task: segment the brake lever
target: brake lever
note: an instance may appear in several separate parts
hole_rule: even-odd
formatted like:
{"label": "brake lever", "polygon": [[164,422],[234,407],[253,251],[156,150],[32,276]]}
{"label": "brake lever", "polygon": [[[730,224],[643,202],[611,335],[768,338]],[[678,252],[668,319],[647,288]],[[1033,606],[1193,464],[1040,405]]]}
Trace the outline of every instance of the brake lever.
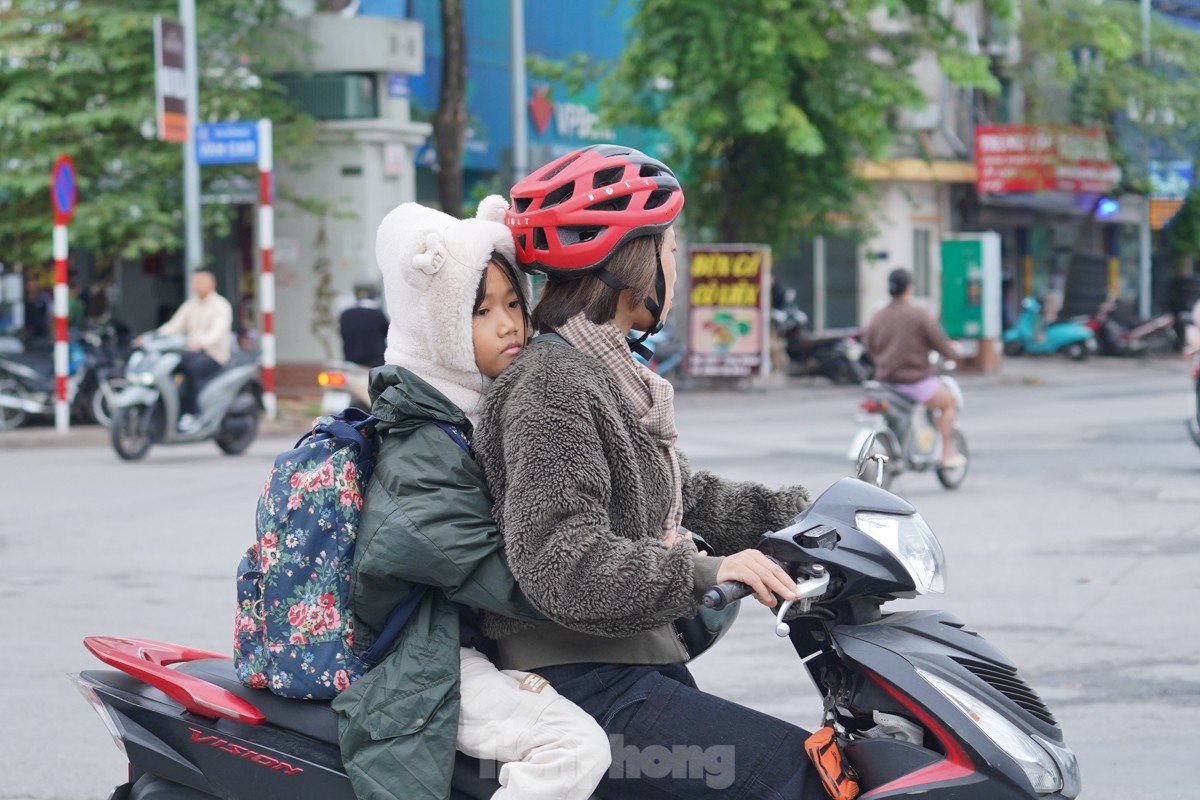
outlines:
{"label": "brake lever", "polygon": [[810,566],[810,577],[797,584],[800,593],[799,597],[785,601],[781,606],[777,614],[777,622],[775,630],[778,637],[787,637],[790,633],[790,627],[784,620],[795,604],[800,603],[800,613],[808,611],[813,599],[824,594],[828,587],[830,579],[828,571],[820,563]]}

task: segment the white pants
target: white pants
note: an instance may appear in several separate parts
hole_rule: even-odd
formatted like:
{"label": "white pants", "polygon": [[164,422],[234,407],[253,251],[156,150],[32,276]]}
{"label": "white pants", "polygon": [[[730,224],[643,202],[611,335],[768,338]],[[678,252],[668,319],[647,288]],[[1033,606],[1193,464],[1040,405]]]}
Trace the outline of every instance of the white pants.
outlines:
{"label": "white pants", "polygon": [[475,758],[502,762],[498,777],[502,788],[493,795],[493,800],[587,800],[611,764],[609,739],[597,722],[579,707],[557,693],[546,680],[533,673],[499,670],[484,656],[472,648],[461,648],[461,706],[456,749]]}

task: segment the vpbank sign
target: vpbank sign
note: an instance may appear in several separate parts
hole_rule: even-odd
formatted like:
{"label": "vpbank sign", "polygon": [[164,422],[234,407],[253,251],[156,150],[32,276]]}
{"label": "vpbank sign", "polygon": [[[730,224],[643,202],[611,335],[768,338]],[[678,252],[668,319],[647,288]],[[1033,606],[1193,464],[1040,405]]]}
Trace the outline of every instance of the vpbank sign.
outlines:
{"label": "vpbank sign", "polygon": [[566,139],[597,140],[611,141],[616,139],[616,132],[611,128],[602,126],[598,115],[588,106],[580,102],[555,101],[550,98],[550,87],[546,85],[535,85],[528,103],[529,110],[536,132],[540,135],[546,135],[550,130],[553,121],[553,135]]}
{"label": "vpbank sign", "polygon": [[255,120],[248,122],[230,122],[195,125],[195,137],[196,159],[199,166],[255,163],[258,159],[258,124]]}

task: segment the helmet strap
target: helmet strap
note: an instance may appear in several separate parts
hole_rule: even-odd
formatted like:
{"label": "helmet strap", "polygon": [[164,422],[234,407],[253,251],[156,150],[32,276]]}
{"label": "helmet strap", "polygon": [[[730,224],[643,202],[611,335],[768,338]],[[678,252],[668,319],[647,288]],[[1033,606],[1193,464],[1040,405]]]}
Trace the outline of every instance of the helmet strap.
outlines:
{"label": "helmet strap", "polygon": [[655,293],[653,297],[649,297],[644,300],[644,305],[650,312],[654,322],[650,329],[643,332],[639,338],[627,340],[631,350],[649,359],[653,352],[642,343],[651,336],[658,333],[662,330],[664,323],[662,319],[662,302],[666,295],[665,274],[662,264],[661,257],[660,240],[657,234],[654,238],[656,264]]}
{"label": "helmet strap", "polygon": [[605,268],[600,266],[592,274],[607,285],[619,292],[629,287]]}

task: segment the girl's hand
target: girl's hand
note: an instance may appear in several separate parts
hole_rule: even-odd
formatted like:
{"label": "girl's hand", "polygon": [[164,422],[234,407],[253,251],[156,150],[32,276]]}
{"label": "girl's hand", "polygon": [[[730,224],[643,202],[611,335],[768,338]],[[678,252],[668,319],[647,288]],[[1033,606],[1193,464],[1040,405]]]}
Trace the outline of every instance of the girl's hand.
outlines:
{"label": "girl's hand", "polygon": [[738,581],[746,584],[752,588],[756,600],[770,608],[776,605],[776,594],[788,599],[794,599],[798,594],[798,588],[790,576],[778,565],[758,550],[747,549],[725,558],[717,572],[717,582]]}

